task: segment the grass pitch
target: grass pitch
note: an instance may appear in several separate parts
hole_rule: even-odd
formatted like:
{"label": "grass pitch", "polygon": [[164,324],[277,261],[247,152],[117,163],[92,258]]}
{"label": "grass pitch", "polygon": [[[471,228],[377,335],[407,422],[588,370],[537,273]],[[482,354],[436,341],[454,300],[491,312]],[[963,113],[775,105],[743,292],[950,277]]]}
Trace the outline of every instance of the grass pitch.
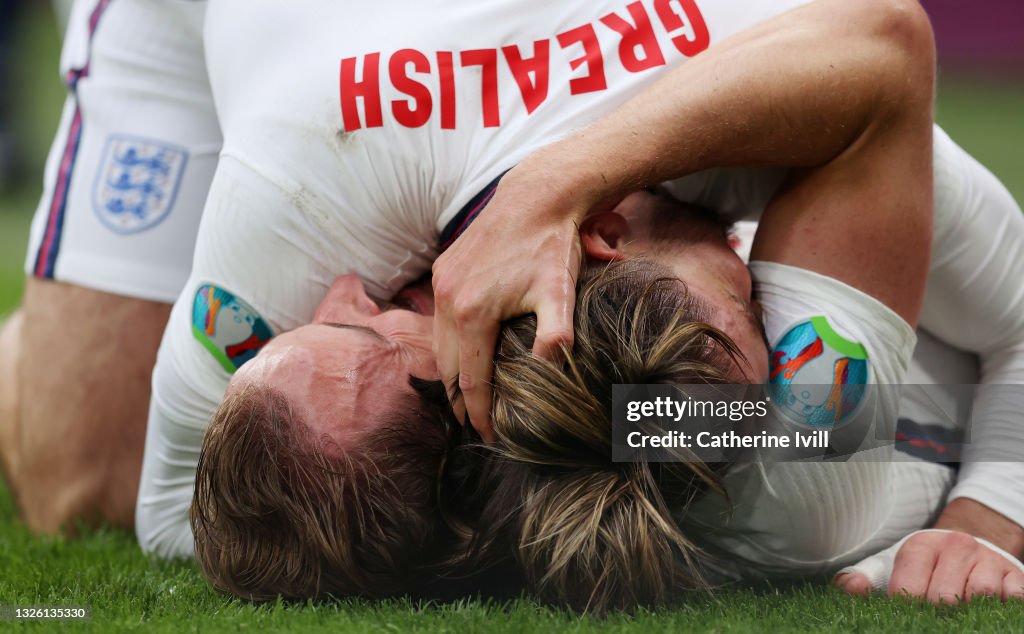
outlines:
{"label": "grass pitch", "polygon": [[[855,600],[823,586],[805,585],[759,590],[722,591],[712,598],[696,598],[671,611],[582,619],[523,600],[499,604],[473,600],[441,605],[401,601],[374,603],[348,601],[316,605],[253,605],[225,598],[208,587],[191,562],[153,562],[141,554],[130,534],[104,530],[89,532],[76,541],[33,537],[17,521],[8,489],[0,481],[0,606],[89,606],[93,612],[91,622],[0,622],[0,631],[43,630],[194,632],[282,631],[287,632],[527,632],[544,631],[595,632],[934,632],[1024,632],[1024,604],[1003,605],[987,599],[961,608],[942,608],[885,599]],[[1018,147],[1024,139],[1024,82],[944,80],[938,107],[939,120],[961,144],[1000,176],[1019,200],[1024,200],[1024,169]],[[25,57],[35,64],[21,67],[22,111],[31,158],[41,164],[60,106],[60,85],[55,77],[57,36],[39,9],[36,4],[20,33]],[[22,264],[30,214],[36,204],[38,177],[18,194],[0,199],[0,317],[17,305],[23,283]]]}
{"label": "grass pitch", "polygon": [[[89,622],[61,622],[60,629],[106,632],[237,632],[241,631],[328,632],[484,632],[491,634],[544,631],[593,632],[885,632],[1024,632],[1024,605],[980,600],[966,607],[941,609],[879,598],[856,600],[824,586],[802,585],[764,590],[724,590],[712,598],[696,598],[676,609],[659,612],[582,619],[523,600],[501,604],[470,600],[446,605],[418,604],[406,601],[375,603],[349,601],[317,605],[253,605],[225,598],[209,588],[191,562],[151,562],[139,550],[130,534],[107,530],[89,532],[77,540],[32,537],[17,521],[12,501],[4,484],[0,481],[0,606],[89,606],[93,614]],[[0,201],[0,316],[16,306],[23,284],[22,263],[29,217],[23,210],[34,208],[34,193]],[[0,623],[0,631],[17,628],[55,630],[54,622]]]}
{"label": "grass pitch", "polygon": [[[190,562],[152,562],[141,554],[130,535],[112,531],[95,531],[76,541],[33,537],[15,521],[9,493],[0,485],[0,605],[90,606],[93,615],[89,622],[61,622],[61,629],[107,632],[228,632],[251,631],[313,632],[484,632],[488,633],[561,631],[572,632],[899,632],[1020,632],[1024,623],[1024,604],[1002,605],[992,600],[979,601],[965,607],[937,609],[931,606],[883,599],[855,600],[829,588],[801,585],[782,589],[723,591],[713,598],[695,599],[678,608],[657,613],[643,612],[632,616],[617,614],[603,619],[581,618],[521,600],[501,604],[472,600],[448,604],[418,604],[404,600],[379,603],[347,601],[315,605],[288,605],[280,603],[257,606],[222,597],[208,587]],[[18,627],[52,629],[55,623],[23,622]],[[14,628],[14,624],[0,622],[0,629]]]}

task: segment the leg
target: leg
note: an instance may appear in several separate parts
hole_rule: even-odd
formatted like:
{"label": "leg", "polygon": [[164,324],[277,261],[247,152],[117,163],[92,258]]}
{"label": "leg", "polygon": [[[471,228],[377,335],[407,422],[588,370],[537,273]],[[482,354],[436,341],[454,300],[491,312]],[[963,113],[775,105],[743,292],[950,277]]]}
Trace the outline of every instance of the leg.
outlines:
{"label": "leg", "polygon": [[[222,140],[206,78],[202,40],[205,3],[158,0],[114,2],[79,0],[72,14],[60,73],[68,80],[69,96],[47,165],[44,191],[32,229],[26,267],[29,274],[19,325],[4,335],[16,340],[21,356],[12,369],[0,364],[0,370],[17,376],[10,401],[17,407],[0,429],[17,449],[4,456],[23,518],[34,531],[72,529],[78,520],[131,528],[142,457],[152,367],[171,303],[188,277],[199,220]],[[123,213],[125,191],[109,185],[113,179],[154,195],[142,199],[132,214]],[[156,190],[146,186],[157,172],[168,176]],[[154,99],[147,86],[161,85],[168,99]],[[124,158],[129,156],[152,158],[140,168]]]}
{"label": "leg", "polygon": [[0,475],[12,490],[16,489],[15,475],[18,471],[18,444],[17,409],[18,382],[17,369],[20,363],[20,344],[23,321],[23,314],[20,310],[9,317],[0,327]]}
{"label": "leg", "polygon": [[19,437],[15,479],[20,509],[27,524],[35,531],[50,532],[75,528],[69,524],[76,519],[92,522],[105,520],[118,527],[131,528],[142,458],[152,369],[170,305],[113,295],[75,286],[29,278],[22,312],[20,345],[23,351],[17,373],[15,432]]}

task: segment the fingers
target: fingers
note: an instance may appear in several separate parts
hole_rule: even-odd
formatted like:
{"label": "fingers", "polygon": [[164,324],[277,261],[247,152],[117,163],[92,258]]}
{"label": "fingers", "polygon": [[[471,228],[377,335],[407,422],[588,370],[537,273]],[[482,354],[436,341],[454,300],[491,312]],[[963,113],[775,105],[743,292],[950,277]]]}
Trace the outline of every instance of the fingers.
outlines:
{"label": "fingers", "polygon": [[[558,364],[563,361],[562,348],[570,349],[574,341],[573,319],[576,297],[576,285],[584,260],[578,225],[574,224],[571,233],[573,239],[561,247],[563,268],[557,276],[548,277],[546,285],[540,289],[540,295],[535,301],[529,302],[537,318],[537,330],[532,350],[533,354]],[[556,245],[553,250],[557,252],[560,248]]]}
{"label": "fingers", "polygon": [[[554,360],[563,346],[571,346],[573,339],[572,321],[575,298],[575,278],[582,263],[582,251],[576,217],[583,208],[567,207],[561,195],[548,202],[554,211],[534,214],[500,212],[502,197],[516,201],[517,195],[510,194],[511,173],[503,181],[489,206],[488,214],[480,216],[449,250],[436,260],[432,271],[435,296],[434,349],[440,377],[446,381],[453,407],[462,421],[466,415],[484,440],[496,440],[491,416],[493,365],[497,339],[503,321],[531,313],[537,314],[538,324],[533,349],[536,354]],[[527,198],[535,198],[536,188],[531,186],[524,190]],[[540,200],[533,203],[544,208]],[[500,245],[517,245],[513,249]]]}
{"label": "fingers", "polygon": [[973,537],[964,533],[950,533],[941,540],[941,545],[937,544],[933,547],[941,547],[925,596],[929,602],[938,605],[943,603],[956,604],[967,598],[965,591],[969,577],[977,561],[979,545]]}
{"label": "fingers", "polygon": [[891,597],[899,596],[922,597],[926,596],[939,553],[932,547],[930,539],[925,535],[919,535],[907,541],[900,550],[896,557],[887,593]]}
{"label": "fingers", "polygon": [[571,349],[574,340],[573,319],[575,300],[575,286],[570,277],[565,277],[561,286],[544,301],[539,304],[536,310],[537,322],[537,329],[532,351],[536,355],[556,363],[562,362],[562,348]]}
{"label": "fingers", "polygon": [[[867,595],[871,590],[873,582],[876,588],[888,579],[888,596],[924,599],[935,605],[960,603],[979,596],[1000,597],[1003,601],[1024,599],[1024,566],[1011,555],[984,540],[963,532],[944,530],[925,530],[913,534],[899,543],[840,572],[833,580],[833,584],[852,595]],[[888,572],[875,570],[881,564]],[[885,563],[886,556],[890,557],[889,564]]]}
{"label": "fingers", "polygon": [[866,576],[858,573],[842,573],[832,580],[834,584],[848,594],[855,596],[868,596],[872,590],[870,582]]}
{"label": "fingers", "polygon": [[436,300],[449,308],[435,315],[433,345],[439,375],[444,381],[457,419],[464,424],[466,416],[484,440],[489,442],[495,439],[490,415],[492,398],[491,385],[495,345],[500,326],[499,319],[486,310],[479,294],[457,297],[455,289],[439,282],[442,276],[434,276],[434,287]]}
{"label": "fingers", "polygon": [[467,320],[462,323],[460,329],[458,381],[466,412],[473,427],[485,441],[491,442],[496,439],[491,418],[493,363],[496,341],[500,324],[493,320]]}
{"label": "fingers", "polygon": [[981,596],[1001,596],[1003,588],[1006,571],[1004,563],[995,557],[982,557],[973,568],[967,581],[965,589],[965,594],[968,602],[971,598]]}
{"label": "fingers", "polygon": [[448,324],[447,314],[439,313],[435,317],[433,337],[433,350],[438,370],[438,375],[444,383],[446,390],[457,420],[461,423],[465,418],[465,408],[461,398],[456,398],[459,385],[459,368],[460,356],[456,330]]}
{"label": "fingers", "polygon": [[1005,574],[1003,581],[1001,597],[1002,601],[1017,600],[1024,600],[1024,572],[1014,569]]}

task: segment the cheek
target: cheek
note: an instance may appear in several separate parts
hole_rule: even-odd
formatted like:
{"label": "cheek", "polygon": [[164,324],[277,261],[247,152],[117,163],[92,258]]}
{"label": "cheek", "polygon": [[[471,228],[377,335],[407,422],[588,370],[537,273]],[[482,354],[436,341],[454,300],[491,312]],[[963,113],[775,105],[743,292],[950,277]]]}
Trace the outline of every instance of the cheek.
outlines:
{"label": "cheek", "polygon": [[412,375],[425,380],[439,380],[440,378],[437,369],[435,357],[431,352],[421,352],[416,352],[416,358],[411,361],[409,371]]}
{"label": "cheek", "polygon": [[432,338],[424,333],[412,334],[406,333],[400,338],[401,356],[404,367],[408,374],[424,380],[439,380],[436,363],[436,358],[432,349]]}
{"label": "cheek", "polygon": [[760,383],[767,379],[768,371],[768,353],[760,333],[753,329],[745,317],[737,317],[715,325],[731,337],[746,360],[745,364],[741,362],[740,371],[750,383]]}
{"label": "cheek", "polygon": [[741,350],[746,357],[749,364],[749,368],[744,368],[745,372],[753,375],[748,377],[751,383],[761,383],[767,380],[769,371],[768,352],[762,340],[758,334],[753,332],[746,334],[742,342],[737,341],[737,345],[741,345]]}
{"label": "cheek", "polygon": [[397,343],[400,348],[403,362],[410,375],[426,380],[439,380],[433,349],[433,321],[420,316],[415,319],[410,318],[410,314],[398,310],[384,313],[370,324],[389,339]]}
{"label": "cheek", "polygon": [[768,379],[769,369],[769,357],[768,352],[763,343],[759,339],[754,350],[755,357],[751,359],[751,364],[756,374],[755,378],[758,383],[763,383]]}

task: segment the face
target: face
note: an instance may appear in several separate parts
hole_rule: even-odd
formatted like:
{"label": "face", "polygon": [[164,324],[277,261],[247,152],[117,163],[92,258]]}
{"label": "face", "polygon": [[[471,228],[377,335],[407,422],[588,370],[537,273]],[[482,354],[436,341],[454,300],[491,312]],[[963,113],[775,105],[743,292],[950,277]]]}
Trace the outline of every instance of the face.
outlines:
{"label": "face", "polygon": [[704,301],[713,310],[708,322],[731,337],[748,361],[738,369],[744,379],[752,383],[762,383],[768,376],[768,356],[761,316],[760,306],[752,300],[752,285],[749,270],[731,247],[724,226],[711,214],[685,206],[660,194],[638,192],[625,198],[614,211],[624,217],[631,228],[629,239],[619,247],[624,256],[643,256],[670,268],[687,286],[690,292]]}
{"label": "face", "polygon": [[[318,436],[326,434],[342,447],[348,446],[382,420],[381,411],[397,411],[412,393],[407,380],[410,375],[427,380],[439,380],[432,350],[433,297],[429,279],[406,287],[389,303],[380,305],[368,297],[360,280],[354,274],[337,278],[315,313],[313,323],[275,337],[253,360],[243,366],[233,377],[228,392],[256,383],[268,384],[283,392]],[[730,247],[724,229],[712,216],[694,212],[654,194],[642,192],[628,196],[614,211],[624,217],[631,227],[630,239],[620,247],[624,256],[644,256],[668,267],[714,311],[709,321],[733,339],[750,363],[739,370],[749,382],[762,382],[768,375],[768,361],[758,305],[751,300],[751,282],[748,270]],[[658,237],[672,235],[671,241]]]}
{"label": "face", "polygon": [[396,411],[410,398],[409,375],[428,380],[438,379],[431,343],[433,303],[429,282],[408,286],[390,303],[380,306],[368,297],[361,281],[354,274],[337,278],[314,315],[313,323],[273,338],[260,353],[235,374],[229,387],[229,393],[254,383],[271,385],[278,389],[299,412],[317,436],[326,434],[342,447],[350,446],[382,419],[381,412]]}

